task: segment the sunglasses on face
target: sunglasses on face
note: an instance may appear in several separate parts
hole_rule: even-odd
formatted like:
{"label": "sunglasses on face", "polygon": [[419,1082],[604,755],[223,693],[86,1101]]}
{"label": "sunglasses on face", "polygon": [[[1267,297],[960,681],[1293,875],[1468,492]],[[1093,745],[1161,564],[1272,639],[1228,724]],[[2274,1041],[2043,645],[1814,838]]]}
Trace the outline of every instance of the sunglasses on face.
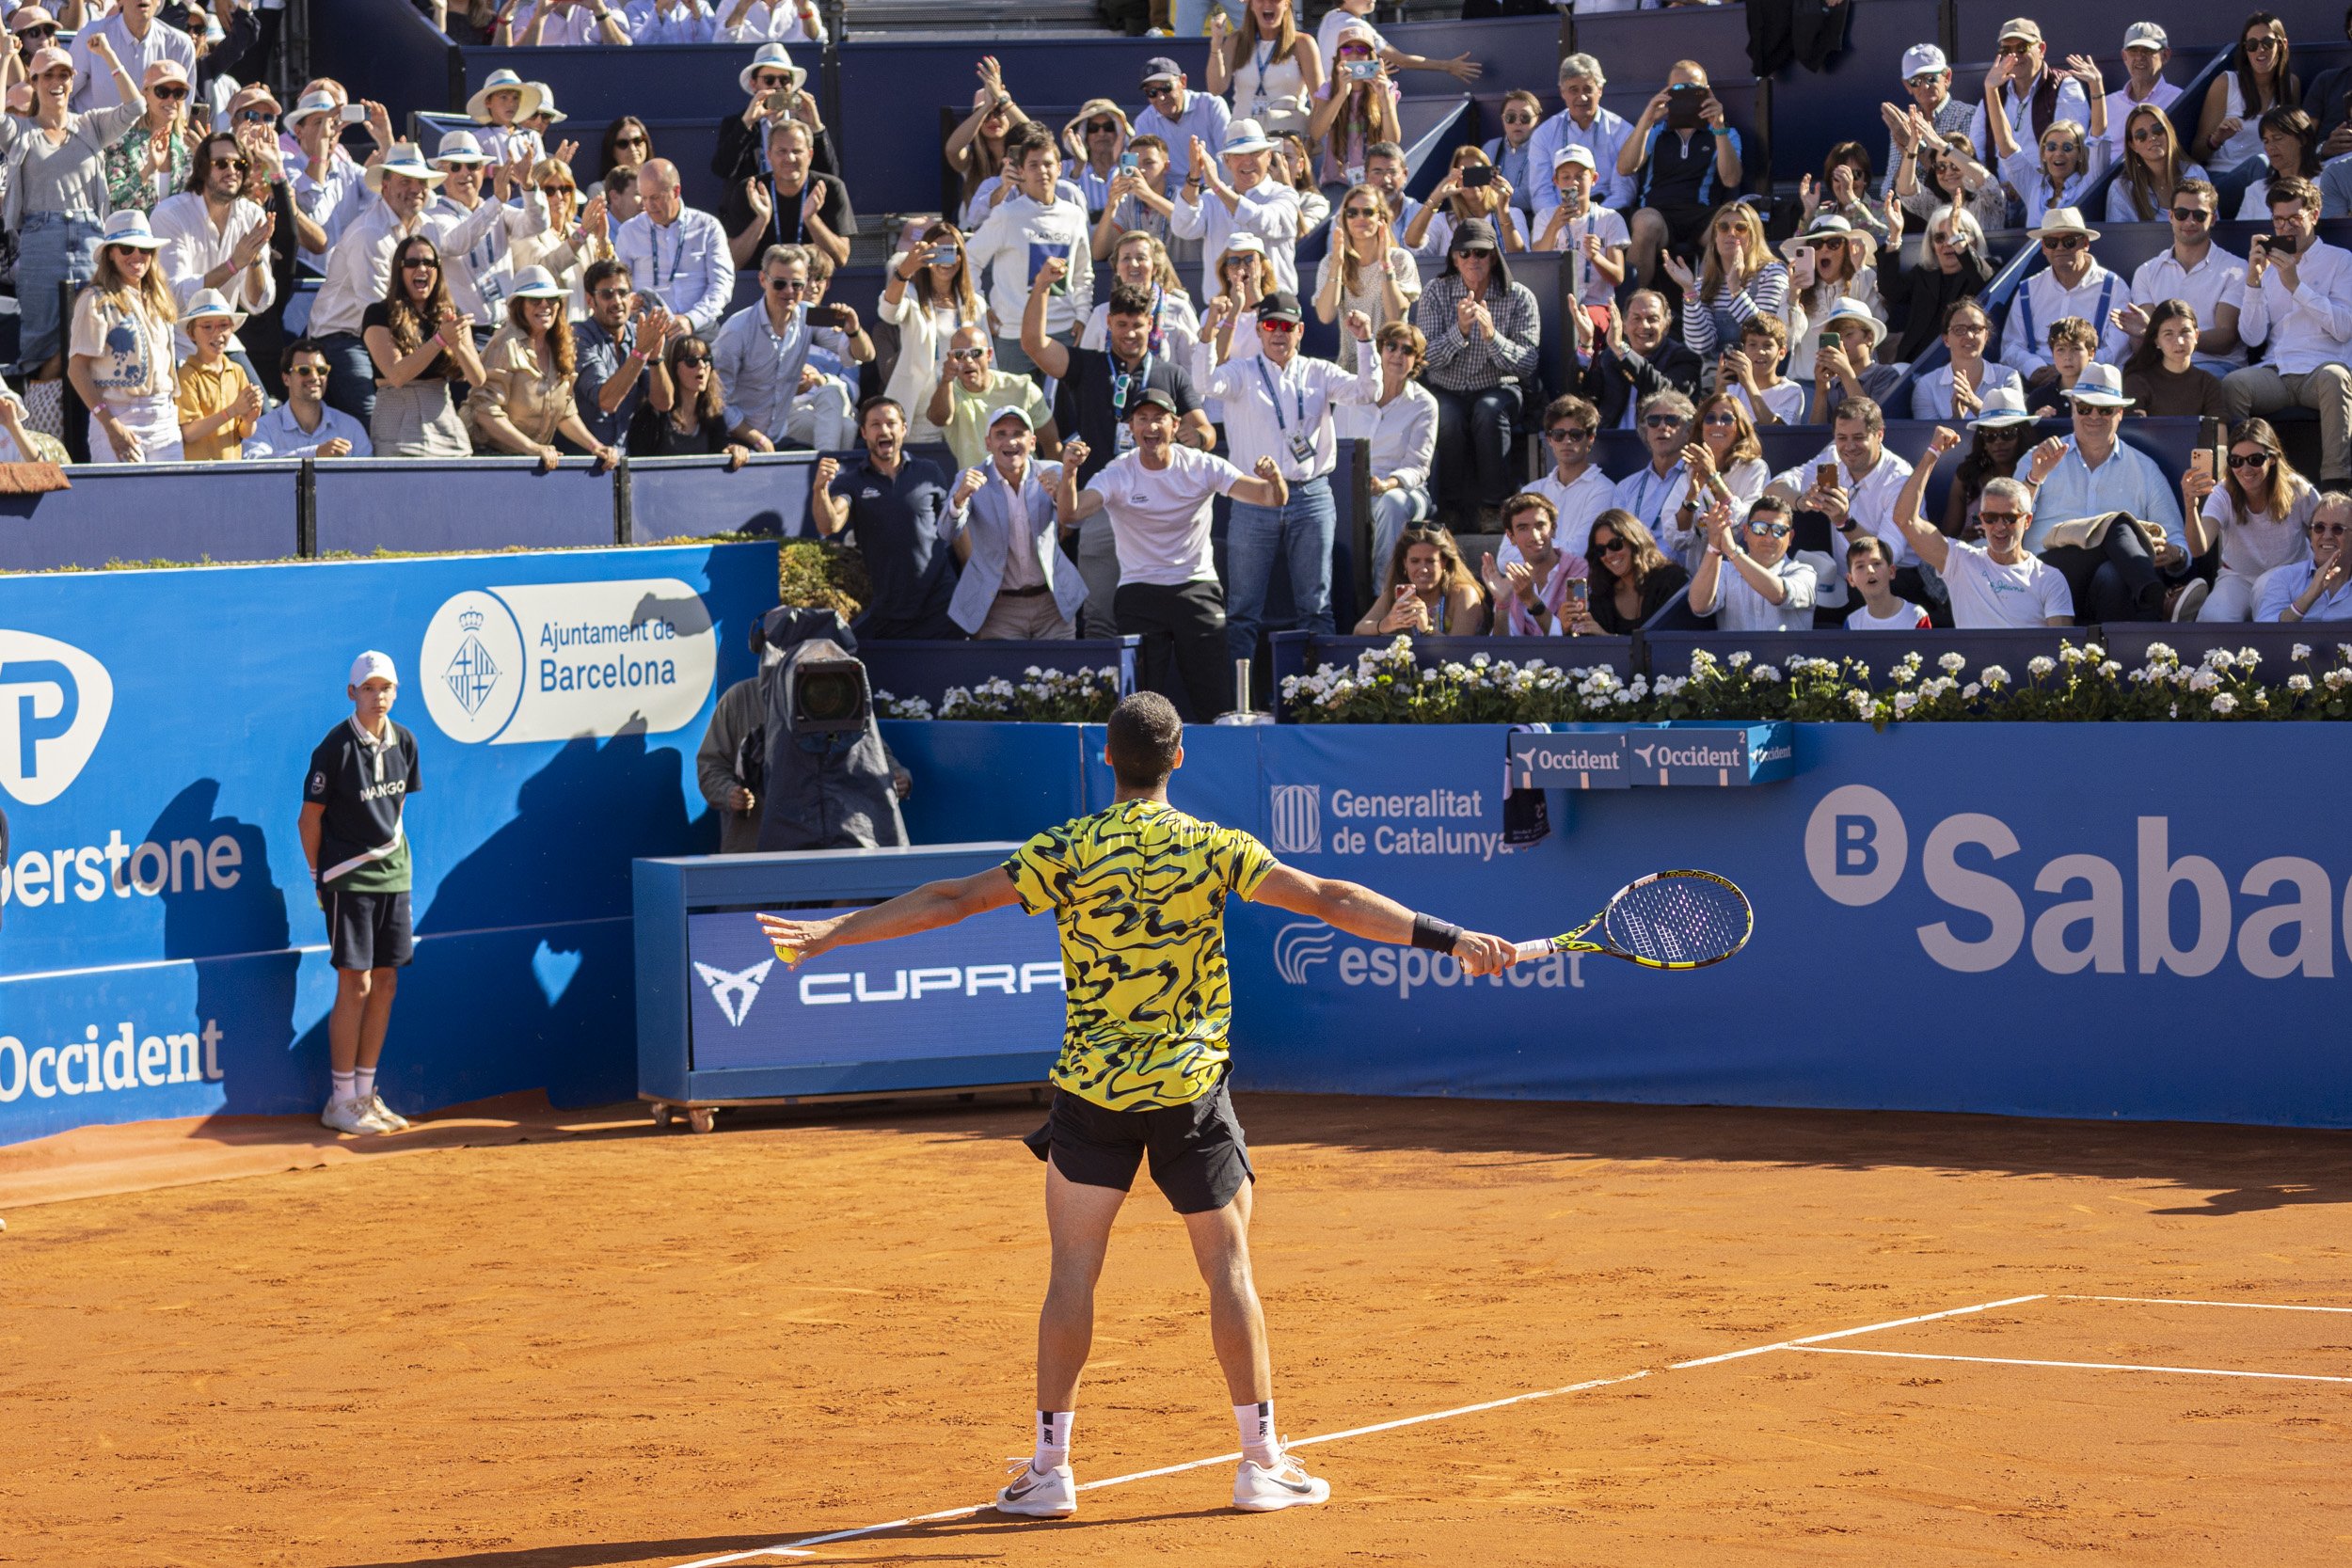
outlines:
{"label": "sunglasses on face", "polygon": [[2021,56],[2026,55],[2034,46],[2028,42],[2011,40],[2001,43],[1996,52],[1998,55],[2006,57]]}
{"label": "sunglasses on face", "polygon": [[2341,537],[2345,535],[2352,526],[2341,522],[2324,523],[2315,521],[2306,525],[2306,532],[2315,537],[2319,536]]}
{"label": "sunglasses on face", "polygon": [[2242,47],[2250,54],[2270,52],[2278,46],[2279,40],[2275,36],[2251,36],[2242,40]]}
{"label": "sunglasses on face", "polygon": [[232,169],[240,173],[248,171],[251,166],[247,159],[240,158],[215,157],[211,161],[211,166],[215,169]]}
{"label": "sunglasses on face", "polygon": [[1737,416],[1727,411],[1718,411],[1708,414],[1702,421],[1707,428],[1735,428],[1737,423]]}
{"label": "sunglasses on face", "polygon": [[784,75],[775,73],[763,73],[755,77],[755,86],[765,88],[773,88],[785,86],[789,79]]}
{"label": "sunglasses on face", "polygon": [[1924,90],[1931,89],[1941,85],[1943,77],[1941,72],[1925,74],[1906,79],[1906,86],[1910,87]]}
{"label": "sunglasses on face", "polygon": [[767,279],[767,286],[771,291],[782,293],[805,292],[808,286],[805,280],[772,277]]}
{"label": "sunglasses on face", "polygon": [[985,356],[987,350],[980,348],[951,349],[947,356],[947,359],[961,361],[977,361]]}
{"label": "sunglasses on face", "polygon": [[2012,512],[1995,512],[1988,510],[1981,510],[1979,515],[1979,522],[1988,527],[1999,525],[2015,526],[2019,521],[2019,515]]}
{"label": "sunglasses on face", "polygon": [[17,36],[21,39],[36,42],[56,38],[60,30],[55,25],[40,25],[23,30]]}
{"label": "sunglasses on face", "polygon": [[189,96],[189,90],[185,86],[167,85],[151,89],[152,97],[168,102],[183,101]]}
{"label": "sunglasses on face", "polygon": [[2210,224],[2213,215],[2209,211],[2199,209],[2176,207],[2170,210],[2170,215],[2173,220],[2185,224]]}
{"label": "sunglasses on face", "polygon": [[2164,133],[2161,128],[2152,124],[2144,124],[2129,133],[2129,139],[2135,143],[2145,142],[2161,142],[2164,138]]}
{"label": "sunglasses on face", "polygon": [[702,355],[679,355],[674,362],[678,369],[707,367],[711,362],[710,356]]}
{"label": "sunglasses on face", "polygon": [[249,108],[241,112],[235,117],[238,121],[245,123],[271,123],[277,117],[270,111],[255,108]]}
{"label": "sunglasses on face", "polygon": [[406,271],[437,273],[439,269],[439,263],[434,260],[422,258],[413,258],[402,261],[402,270]]}
{"label": "sunglasses on face", "polygon": [[1351,219],[1358,218],[1372,219],[1378,215],[1376,210],[1362,206],[1351,206],[1343,209],[1343,215]]}
{"label": "sunglasses on face", "polygon": [[1162,83],[1145,87],[1145,95],[1148,101],[1156,101],[1162,98],[1174,96],[1177,90],[1173,84]]}
{"label": "sunglasses on face", "polygon": [[1747,531],[1753,535],[1769,538],[1779,538],[1788,536],[1791,531],[1790,525],[1785,522],[1751,522],[1747,524]]}
{"label": "sunglasses on face", "polygon": [[630,291],[612,289],[598,289],[592,297],[599,303],[615,303],[627,301],[630,296]]}
{"label": "sunglasses on face", "polygon": [[570,196],[576,187],[567,184],[552,183],[538,187],[542,195],[550,196],[560,195]]}
{"label": "sunglasses on face", "polygon": [[2041,243],[2042,249],[2060,252],[2070,252],[2083,248],[2087,243],[2080,235],[2068,235],[2042,239]]}
{"label": "sunglasses on face", "polygon": [[632,146],[644,147],[649,145],[648,137],[641,134],[632,134],[615,138],[614,145],[618,147]]}
{"label": "sunglasses on face", "polygon": [[1596,540],[1591,543],[1595,553],[1601,555],[1609,555],[1627,547],[1625,540],[1613,537],[1604,540]]}
{"label": "sunglasses on face", "polygon": [[1588,441],[1594,437],[1595,432],[1592,427],[1565,425],[1546,430],[1547,438],[1556,443],[1567,443]]}
{"label": "sunglasses on face", "polygon": [[1645,428],[1657,430],[1679,429],[1684,423],[1682,417],[1670,414],[1660,413],[1643,417],[1643,423]]}
{"label": "sunglasses on face", "polygon": [[2089,404],[2077,401],[2074,404],[2073,412],[2076,417],[2097,419],[2119,418],[2122,412],[2121,408]]}
{"label": "sunglasses on face", "polygon": [[1502,117],[1503,123],[1507,125],[1533,125],[1537,122],[1534,116],[1523,114],[1513,115],[1507,114]]}
{"label": "sunglasses on face", "polygon": [[2232,453],[2228,459],[2229,466],[2235,469],[2259,469],[2268,466],[2271,458],[2265,451],[2249,454]]}
{"label": "sunglasses on face", "polygon": [[2078,151],[2080,148],[2080,142],[2069,140],[2049,140],[2042,143],[2042,150],[2051,153],[2069,153]]}
{"label": "sunglasses on face", "polygon": [[1286,336],[1299,330],[1299,324],[1295,322],[1278,321],[1262,321],[1257,324],[1262,330]]}

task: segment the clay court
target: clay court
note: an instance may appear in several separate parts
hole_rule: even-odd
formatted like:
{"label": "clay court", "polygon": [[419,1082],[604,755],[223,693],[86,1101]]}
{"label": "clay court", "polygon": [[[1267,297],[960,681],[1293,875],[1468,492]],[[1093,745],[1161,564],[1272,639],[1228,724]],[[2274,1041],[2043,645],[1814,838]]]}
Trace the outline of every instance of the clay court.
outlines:
{"label": "clay court", "polygon": [[[273,1173],[8,1208],[1,1249],[0,1560],[31,1563],[597,1568],[711,1561],[1633,1564],[1836,1562],[2338,1563],[2352,1558],[2351,1143],[2339,1133],[1909,1116],[1248,1096],[1241,1100],[1261,1174],[1256,1238],[1284,1430],[1335,1489],[1329,1507],[1253,1517],[1225,1508],[1232,1474],[1229,1455],[1233,1438],[1182,1230],[1146,1182],[1120,1220],[1075,1438],[1082,1509],[1069,1523],[1010,1522],[983,1510],[810,1543],[983,1500],[1026,1441],[1035,1305],[1044,1274],[1037,1164],[1015,1140],[1040,1118],[1027,1104],[911,1104],[738,1120],[711,1135],[654,1134],[633,1112],[430,1127],[359,1157],[317,1151],[294,1122],[181,1126],[169,1159],[116,1163],[119,1184],[265,1168]],[[34,1145],[0,1160],[0,1206],[64,1192]],[[107,1181],[92,1132],[70,1180]]]}

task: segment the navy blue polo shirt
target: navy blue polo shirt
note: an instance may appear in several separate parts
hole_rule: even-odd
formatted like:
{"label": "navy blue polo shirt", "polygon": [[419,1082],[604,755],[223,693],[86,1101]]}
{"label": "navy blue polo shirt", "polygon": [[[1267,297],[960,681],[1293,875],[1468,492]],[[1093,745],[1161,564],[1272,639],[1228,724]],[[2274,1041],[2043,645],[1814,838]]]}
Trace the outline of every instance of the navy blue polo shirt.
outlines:
{"label": "navy blue polo shirt", "polygon": [[950,484],[940,469],[928,460],[902,457],[896,474],[883,475],[865,457],[841,469],[829,492],[849,500],[848,526],[866,567],[872,592],[857,628],[877,636],[920,635],[910,629],[945,618],[955,584],[947,514]]}
{"label": "navy blue polo shirt", "polygon": [[314,750],[306,780],[303,802],[323,807],[317,873],[318,885],[328,890],[359,893],[410,892],[411,858],[404,829],[404,800],[421,788],[414,734],[388,718],[381,743],[362,735],[354,718],[338,724]]}

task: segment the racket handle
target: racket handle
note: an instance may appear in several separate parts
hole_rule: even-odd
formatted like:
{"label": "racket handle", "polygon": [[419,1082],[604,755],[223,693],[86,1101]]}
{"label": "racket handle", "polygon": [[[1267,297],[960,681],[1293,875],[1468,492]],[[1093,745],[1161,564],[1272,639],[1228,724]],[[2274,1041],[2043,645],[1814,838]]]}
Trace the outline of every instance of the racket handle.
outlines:
{"label": "racket handle", "polygon": [[1531,961],[1549,956],[1554,950],[1551,939],[1539,939],[1517,944],[1515,950],[1517,961]]}

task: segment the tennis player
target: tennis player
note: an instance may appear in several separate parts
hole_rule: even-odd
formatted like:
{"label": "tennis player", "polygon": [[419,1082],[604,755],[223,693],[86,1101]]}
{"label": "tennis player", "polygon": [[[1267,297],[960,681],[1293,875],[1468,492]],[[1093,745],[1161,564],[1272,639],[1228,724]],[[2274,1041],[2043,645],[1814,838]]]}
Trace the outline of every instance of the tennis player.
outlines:
{"label": "tennis player", "polygon": [[1047,1124],[1026,1141],[1046,1165],[1046,1215],[1052,1249],[1051,1278],[1040,1320],[1035,1452],[995,1499],[1004,1513],[1066,1518],[1077,1510],[1070,1445],[1079,1381],[1091,1346],[1094,1292],[1115,1217],[1146,1155],[1154,1182],[1184,1218],[1209,1292],[1212,1338],[1228,1384],[1243,1450],[1232,1497],[1236,1508],[1263,1513],[1327,1500],[1330,1488],[1282,1449],[1275,1422],[1270,1355],[1247,1245],[1254,1174],[1227,1088],[1231,990],[1221,919],[1229,894],[1309,916],[1362,938],[1450,953],[1473,975],[1490,974],[1515,961],[1513,943],[1416,913],[1363,886],[1283,867],[1251,834],[1191,818],[1168,803],[1168,780],[1184,760],[1182,720],[1165,696],[1142,692],[1121,701],[1108,721],[1107,759],[1118,780],[1112,806],[1038,834],[1001,866],[960,879],[943,880],[833,920],[758,916],[776,950],[793,963],[833,949],[938,928],[1009,905],[1057,915],[1068,995],[1066,1040],[1051,1076],[1057,1091]]}

